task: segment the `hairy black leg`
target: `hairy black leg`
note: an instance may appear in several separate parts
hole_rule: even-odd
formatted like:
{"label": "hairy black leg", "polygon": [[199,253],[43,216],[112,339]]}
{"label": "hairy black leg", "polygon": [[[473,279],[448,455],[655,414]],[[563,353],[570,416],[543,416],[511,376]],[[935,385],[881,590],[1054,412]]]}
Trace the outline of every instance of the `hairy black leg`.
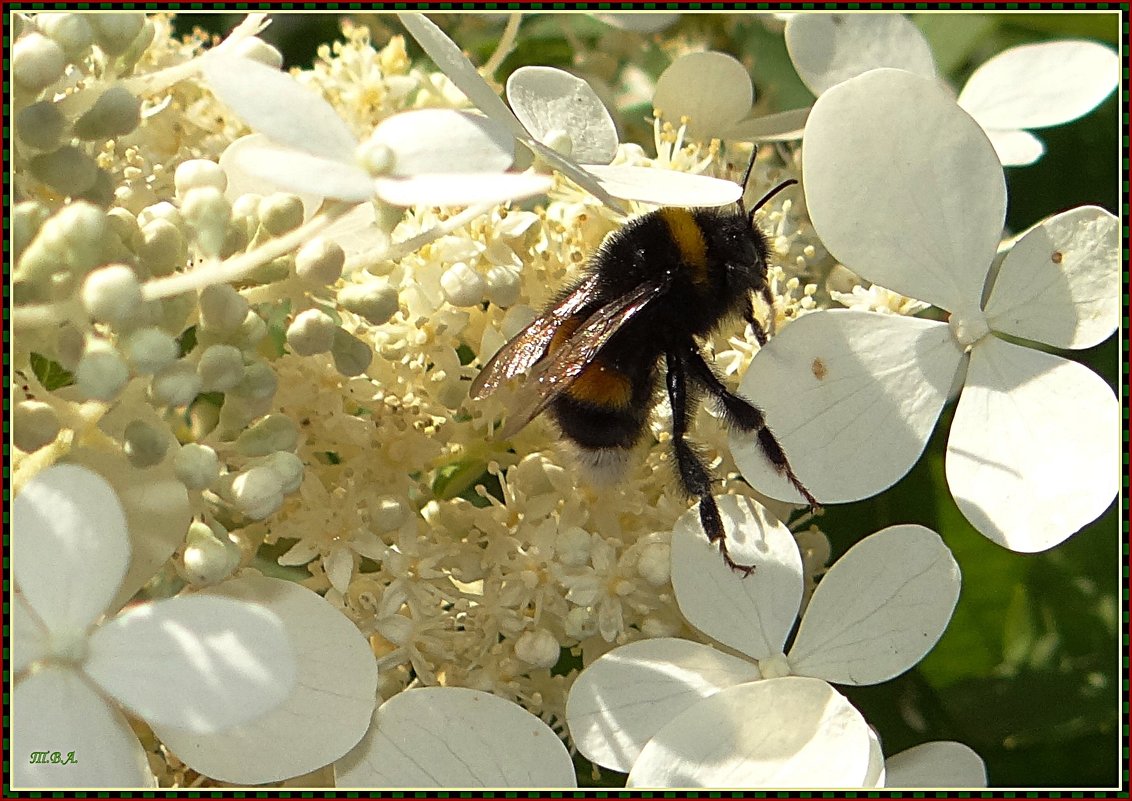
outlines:
{"label": "hairy black leg", "polygon": [[795,475],[779,442],[767,426],[762,412],[750,402],[728,390],[694,345],[689,345],[683,360],[692,379],[720,401],[728,423],[742,431],[755,433],[761,449],[779,473],[784,475],[813,508],[820,506],[810,492]]}
{"label": "hairy black leg", "polygon": [[[767,334],[760,321],[756,318],[752,301],[749,294],[744,299],[742,311],[743,318],[751,325],[753,332],[760,347],[765,346],[768,340]],[[762,291],[770,291],[765,289],[759,291],[765,299],[766,295]],[[771,306],[771,313],[773,316],[773,306]]]}
{"label": "hairy black leg", "polygon": [[680,480],[689,495],[699,498],[699,512],[702,526],[710,542],[717,543],[725,564],[733,570],[747,576],[753,571],[754,567],[737,563],[730,557],[727,547],[725,530],[718,507],[711,492],[711,479],[707,468],[686,439],[686,435],[691,414],[685,368],[680,354],[669,351],[666,355],[666,379],[673,420],[673,444]]}

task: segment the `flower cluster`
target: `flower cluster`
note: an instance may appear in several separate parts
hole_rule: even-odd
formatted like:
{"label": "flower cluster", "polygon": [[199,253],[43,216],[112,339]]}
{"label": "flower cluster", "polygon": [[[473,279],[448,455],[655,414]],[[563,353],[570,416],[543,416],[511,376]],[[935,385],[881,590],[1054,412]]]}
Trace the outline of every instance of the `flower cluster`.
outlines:
{"label": "flower cluster", "polygon": [[[632,217],[663,205],[724,206],[804,176],[803,187],[776,196],[752,217],[772,246],[768,305],[754,306],[769,343],[750,327],[727,326],[702,344],[723,377],[757,400],[799,475],[823,504],[855,501],[885,489],[913,465],[944,403],[963,387],[948,449],[948,482],[965,515],[994,541],[1023,552],[1053,547],[1099,515],[1117,494],[1117,399],[1087,367],[998,337],[1083,349],[1110,337],[1118,319],[1118,227],[1112,214],[1092,207],[1067,211],[1014,238],[1005,233],[1003,165],[1036,160],[1042,144],[1026,131],[1078,117],[1112,92],[1110,50],[1084,42],[999,57],[974,74],[956,104],[901,16],[792,17],[784,45],[817,100],[813,107],[763,116],[744,62],[687,42],[663,45],[668,68],[647,73],[629,58],[674,18],[605,15],[609,83],[538,65],[496,76],[528,21],[513,14],[482,69],[440,27],[417,13],[388,18],[407,32],[380,42],[354,22],[304,70],[282,70],[283,56],[259,37],[270,20],[253,13],[223,39],[177,38],[167,14],[49,12],[12,16],[13,578],[14,786],[178,787],[281,782],[337,787],[570,787],[576,783],[571,751],[628,776],[631,786],[982,786],[983,762],[962,744],[932,742],[890,758],[861,713],[833,686],[881,683],[913,667],[944,633],[960,588],[959,568],[939,534],[911,524],[878,531],[830,566],[830,540],[750,436],[728,435],[716,408],[700,409],[696,427],[735,554],[758,569],[746,580],[725,568],[674,478],[671,408],[659,399],[634,462],[616,487],[580,483],[571,454],[542,418],[505,440],[498,438],[520,386],[474,402],[467,392],[480,367],[582,271],[605,237]],[[1006,115],[993,74],[1044,76],[1052,60],[1070,63],[1056,114],[1037,114],[1024,98]],[[651,98],[650,146],[621,140],[632,113],[605,102],[616,94],[628,105]],[[39,749],[66,730],[78,762],[41,760]],[[810,62],[828,44],[837,56],[823,73]],[[930,305],[951,315],[947,323],[917,317]],[[917,64],[891,63],[892,53],[920,52]]]}

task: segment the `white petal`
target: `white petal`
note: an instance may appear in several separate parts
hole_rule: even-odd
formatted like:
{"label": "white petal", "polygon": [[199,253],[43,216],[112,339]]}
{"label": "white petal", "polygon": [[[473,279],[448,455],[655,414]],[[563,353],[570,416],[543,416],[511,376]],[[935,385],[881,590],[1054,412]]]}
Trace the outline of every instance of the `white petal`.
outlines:
{"label": "white petal", "polygon": [[634,765],[626,786],[635,787],[801,788],[862,786],[868,770],[870,745],[867,723],[848,701],[822,680],[794,676],[736,685],[699,702],[674,719],[651,740]]}
{"label": "white petal", "polygon": [[586,165],[585,170],[597,178],[603,188],[615,197],[666,206],[719,206],[734,202],[742,195],[742,189],[735,182],[701,175],[648,167],[621,165]]}
{"label": "white petal", "polygon": [[858,542],[822,577],[810,601],[788,658],[794,672],[844,684],[861,685],[881,683],[906,671],[920,661],[942,636],[958,599],[961,582],[959,568],[949,549],[935,532],[918,525],[900,525],[884,529]]}
{"label": "white petal", "polygon": [[946,474],[950,489],[963,514],[982,534],[1013,551],[1038,552],[1055,546],[1103,513],[1116,497],[1120,486],[1120,407],[1112,389],[1093,370],[1062,358],[991,337],[982,340],[973,350],[965,387],[957,408],[948,443]]}
{"label": "white petal", "polygon": [[577,786],[571,759],[560,738],[542,721],[515,703],[482,691],[453,687],[429,687],[405,690],[377,708],[370,729],[358,747],[336,764],[337,787],[535,787],[548,788]]}
{"label": "white petal", "polygon": [[603,14],[594,14],[594,16],[607,24],[620,29],[644,34],[657,32],[670,26],[679,20],[680,14],[666,13],[614,12]]}
{"label": "white petal", "polygon": [[809,115],[811,108],[807,107],[752,118],[738,122],[727,131],[723,138],[729,140],[774,141],[790,141],[802,138],[804,127]]}
{"label": "white petal", "polygon": [[572,739],[579,751],[595,763],[616,771],[628,772],[646,744],[660,729],[693,704],[727,687],[761,678],[756,665],[701,644],[677,639],[659,638],[631,643],[608,652],[589,665],[577,678],[567,699],[566,716]]}
{"label": "white petal", "polygon": [[23,594],[24,600],[51,632],[80,633],[106,610],[119,587],[130,559],[130,546],[123,509],[111,486],[100,476],[84,467],[62,464],[47,468],[33,477],[13,499],[11,527],[13,575]]}
{"label": "white petal", "polygon": [[514,136],[521,138],[528,136],[527,131],[507,106],[481,76],[455,43],[434,24],[420,13],[398,13],[398,18],[405,28],[417,41],[437,66],[470,101],[489,117],[506,126]]}
{"label": "white petal", "polygon": [[168,599],[131,608],[98,629],[90,639],[90,656],[83,666],[84,671],[110,695],[152,725],[173,726],[200,733],[217,732],[255,718],[278,706],[289,694],[295,683],[295,653],[279,618],[264,607],[201,594]]}
{"label": "white petal", "polygon": [[457,172],[502,172],[514,162],[515,139],[503,124],[482,115],[448,109],[422,109],[397,114],[386,118],[375,129],[368,143],[385,145],[394,151],[395,161],[388,175],[392,177],[403,177],[421,174]]}
{"label": "white petal", "polygon": [[870,749],[869,768],[863,784],[867,787],[885,787],[886,772],[884,759],[880,741],[874,729],[870,726],[869,730],[870,738]]}
{"label": "white petal", "polygon": [[506,84],[507,97],[516,116],[534,137],[546,145],[548,133],[563,132],[569,135],[572,142],[571,158],[580,163],[608,164],[616,154],[618,143],[616,127],[604,104],[586,81],[558,69],[540,66],[524,66],[512,73]]}
{"label": "white petal", "polygon": [[255,61],[225,54],[205,57],[202,61],[202,72],[215,95],[250,127],[276,142],[323,158],[351,163],[357,142],[352,132],[333,108],[315,89],[302,86],[289,75]]}
{"label": "white petal", "polygon": [[1005,220],[1006,192],[1002,167],[984,132],[934,80],[895,70],[877,70],[843,83],[822,95],[814,106],[806,126],[803,154],[804,189],[812,223],[828,250],[848,268],[889,289],[949,310],[980,301],[987,270],[996,252]]}
{"label": "white petal", "polygon": [[[844,503],[871,497],[898,481],[917,462],[945,402],[963,357],[947,325],[927,320],[848,310],[834,310],[811,313],[791,322],[756,355],[738,389],[761,409],[797,476],[821,503]],[[729,439],[732,453],[745,478],[762,493],[799,503],[802,497],[770,464],[753,436],[735,432]]]}
{"label": "white petal", "polygon": [[1121,261],[1119,220],[1101,207],[1087,206],[1073,209],[1044,220],[1019,239],[1005,257],[986,304],[986,314],[989,325],[995,330],[1062,348],[1088,348],[1103,342],[1117,330],[1121,312]]}
{"label": "white petal", "polygon": [[497,203],[521,199],[546,192],[554,182],[549,176],[532,173],[462,173],[419,175],[405,179],[380,178],[375,181],[378,196],[390,204],[401,206],[423,204],[441,206],[461,206],[482,203]]}
{"label": "white petal", "polygon": [[749,113],[754,99],[754,90],[746,67],[732,56],[718,52],[690,52],[680,57],[667,67],[658,78],[652,106],[676,127],[687,117],[688,134],[695,139],[706,141],[713,137],[718,137]]}
{"label": "white petal", "polygon": [[1000,53],[983,64],[971,75],[959,96],[958,103],[985,127],[1003,129],[1048,127],[1071,121],[1091,111],[1116,88],[1120,73],[1120,57],[1110,48],[1095,42],[1075,40],[1061,40],[1013,47]]}
{"label": "white petal", "polygon": [[345,543],[332,548],[323,561],[323,566],[332,587],[339,592],[345,594],[354,572],[355,565],[353,552]]}
{"label": "white petal", "polygon": [[[531,138],[520,139],[536,156],[538,160],[557,171],[593,195],[604,204],[620,211],[625,212],[625,206],[604,188],[595,175],[572,160],[564,157],[552,149]],[[603,165],[599,165],[607,169],[611,169]]]}
{"label": "white petal", "polygon": [[1003,166],[1026,166],[1036,162],[1045,153],[1045,147],[1040,139],[1026,131],[1014,129],[1013,130],[985,129],[987,135],[995,149],[997,155]]}
{"label": "white petal", "polygon": [[320,237],[338,244],[344,251],[349,256],[375,249],[384,249],[389,246],[390,236],[377,225],[374,204],[363,203],[350,210],[337,219],[323,230]]}
{"label": "white petal", "polygon": [[978,754],[964,744],[951,741],[937,741],[926,743],[901,752],[889,758],[885,763],[886,777],[884,786],[889,788],[987,788],[987,780],[985,764]]}
{"label": "white petal", "polygon": [[48,634],[42,627],[41,623],[36,619],[20,593],[13,593],[11,609],[11,661],[9,668],[13,675],[17,674],[34,662],[42,658],[47,654]]}
{"label": "white petal", "polygon": [[373,179],[352,161],[333,160],[303,152],[292,147],[277,144],[266,138],[249,136],[241,138],[227,148],[223,157],[227,165],[231,165],[240,173],[250,175],[280,190],[356,202],[367,200],[374,194]]}
{"label": "white petal", "polygon": [[[247,147],[272,150],[280,157],[276,164],[282,164],[286,153],[293,152],[291,148],[276,145],[263,134],[250,134],[235,140],[221,153],[218,164],[223,169],[227,180],[224,196],[230,201],[234,201],[243,195],[251,193],[265,195],[281,190],[284,186],[275,179],[281,171],[277,169],[272,170],[269,178],[265,179],[245,171],[240,165],[241,152]],[[323,196],[307,191],[297,193],[304,206],[304,219],[310,219],[321,204]]]}
{"label": "white petal", "polygon": [[849,14],[797,14],[786,20],[785,39],[790,57],[801,79],[816,96],[833,86],[875,68],[888,67],[901,69],[934,79],[936,71],[930,46],[913,23],[902,15],[890,13],[853,13]]}
{"label": "white petal", "polygon": [[671,543],[671,581],[681,612],[692,625],[709,636],[756,659],[780,654],[799,611],[803,590],[801,554],[790,531],[760,504],[748,498],[722,496],[716,500],[725,528],[729,553],[732,559],[743,565],[755,565],[755,571],[745,578],[733,571],[723,562],[718,547],[708,541],[701,524],[697,505],[680,517],[674,527]]}
{"label": "white petal", "polygon": [[[34,787],[67,788],[97,787],[154,788],[156,780],[149,768],[145,752],[124,716],[99,696],[77,672],[57,667],[48,667],[20,682],[13,690],[11,712],[11,783],[15,789]],[[59,763],[32,763],[32,751],[60,752]],[[74,752],[73,763],[61,764],[69,759],[70,752]]]}
{"label": "white petal", "polygon": [[282,619],[298,657],[298,675],[295,690],[280,708],[248,724],[216,735],[198,735],[167,727],[154,727],[161,740],[192,768],[215,779],[243,784],[261,784],[307,773],[340,758],[359,741],[368,727],[376,696],[377,666],[367,641],[341,612],[312,591],[290,581],[249,575],[217,586],[208,593],[264,605]]}

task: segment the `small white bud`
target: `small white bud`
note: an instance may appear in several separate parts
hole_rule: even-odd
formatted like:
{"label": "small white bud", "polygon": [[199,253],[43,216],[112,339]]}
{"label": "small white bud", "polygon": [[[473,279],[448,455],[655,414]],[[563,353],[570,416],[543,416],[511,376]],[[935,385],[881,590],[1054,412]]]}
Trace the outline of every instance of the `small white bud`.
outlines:
{"label": "small white bud", "polygon": [[263,229],[273,236],[278,236],[299,227],[303,221],[304,212],[301,200],[295,195],[284,193],[275,193],[262,199],[258,206],[257,212],[260,223]]}
{"label": "small white bud", "polygon": [[101,49],[109,55],[116,56],[125,52],[141,32],[145,23],[145,14],[138,12],[119,12],[115,13],[101,13],[89,15],[94,32],[95,39]]}
{"label": "small white bud", "polygon": [[211,187],[224,192],[227,187],[227,177],[224,171],[216,162],[205,159],[190,159],[181,163],[176,169],[174,175],[174,182],[176,197],[183,198],[192,189]]}
{"label": "small white bud", "polygon": [[383,533],[395,530],[401,527],[408,518],[408,511],[404,503],[397,497],[390,495],[380,497],[372,515],[372,523],[377,532]]}
{"label": "small white bud", "polygon": [[235,331],[243,323],[248,311],[248,303],[234,288],[226,284],[210,285],[201,291],[199,299],[201,326],[221,334]]}
{"label": "small white bud", "polygon": [[168,201],[160,201],[143,208],[137,215],[139,225],[143,227],[153,220],[166,220],[179,228],[183,228],[184,222],[179,209]]}
{"label": "small white bud", "polygon": [[281,69],[283,64],[283,56],[278,50],[258,37],[252,36],[244,39],[235,45],[232,52],[236,56],[258,62],[274,69]]}
{"label": "small white bud", "polygon": [[123,86],[115,84],[102,93],[90,109],[74,123],[74,134],[81,139],[87,140],[108,139],[123,136],[135,130],[140,123],[141,100]]}
{"label": "small white bud", "polygon": [[567,567],[582,567],[589,564],[592,546],[592,536],[581,528],[574,526],[560,532],[555,543],[555,550],[558,560]]}
{"label": "small white bud", "polygon": [[338,299],[344,308],[361,316],[373,325],[381,325],[389,321],[399,309],[399,299],[397,291],[387,281],[377,280],[361,284],[351,284],[338,291]]}
{"label": "small white bud", "polygon": [[537,668],[549,669],[558,662],[561,648],[554,636],[547,630],[541,628],[525,632],[516,640],[514,648],[515,655],[521,660]]}
{"label": "small white bud", "polygon": [[230,345],[218,344],[207,347],[201,355],[197,368],[198,375],[200,376],[202,389],[207,392],[213,391],[224,392],[236,386],[244,378],[244,365],[242,351]]}
{"label": "small white bud", "polygon": [[51,152],[38,155],[30,160],[30,170],[36,177],[63,195],[76,196],[80,195],[93,187],[99,174],[96,162],[84,152],[72,146],[68,145]]}
{"label": "small white bud", "polygon": [[17,112],[15,116],[15,130],[21,141],[33,148],[44,151],[52,151],[60,145],[66,125],[66,119],[55,103],[48,101],[41,101],[30,105]]}
{"label": "small white bud", "polygon": [[254,310],[249,309],[239,329],[231,339],[232,344],[235,344],[243,349],[253,349],[268,333],[267,324]]}
{"label": "small white bud", "polygon": [[63,50],[58,43],[39,33],[33,32],[18,39],[13,46],[11,66],[12,76],[21,87],[32,92],[38,92],[61,78],[66,65],[66,58]]}
{"label": "small white bud", "polygon": [[78,61],[90,48],[94,39],[93,31],[87,19],[87,14],[73,13],[44,12],[36,15],[36,26],[61,47],[70,61]]}
{"label": "small white bud", "polygon": [[219,532],[214,532],[210,526],[200,521],[193,521],[186,536],[186,543],[181,564],[183,575],[193,586],[205,586],[215,584],[229,577],[240,563],[240,551],[238,546],[228,538],[227,533],[218,525]]}
{"label": "small white bud", "polygon": [[190,490],[197,491],[205,489],[211,485],[220,475],[220,467],[218,455],[211,447],[195,443],[188,443],[181,447],[174,456],[173,463],[174,472],[178,479]]}
{"label": "small white bud", "polygon": [[219,254],[226,240],[231,220],[231,207],[229,201],[225,198],[221,189],[211,186],[192,188],[185,193],[181,211],[185,220],[196,233],[196,242],[201,251],[208,256],[215,256]]}
{"label": "small white bud", "polygon": [[574,607],[568,612],[564,621],[564,630],[567,636],[575,640],[583,640],[594,635],[597,631],[597,622],[596,617],[592,611],[585,607]]}
{"label": "small white bud", "polygon": [[372,362],[373,353],[369,345],[340,328],[336,328],[333,346],[331,352],[335,366],[339,373],[347,377],[357,376],[363,374]]}
{"label": "small white bud", "polygon": [[40,401],[25,400],[16,404],[12,417],[13,428],[12,433],[13,443],[19,450],[30,453],[53,442],[60,431],[60,425],[57,414],[53,407]]}
{"label": "small white bud", "polygon": [[330,285],[340,279],[345,260],[345,255],[341,247],[335,242],[320,238],[316,238],[302,247],[295,256],[295,271],[299,278],[322,285]]}
{"label": "small white bud", "polygon": [[255,520],[262,520],[279,509],[283,503],[282,482],[279,475],[269,467],[257,466],[250,469],[234,478],[231,485],[231,494],[233,502],[244,515]]}
{"label": "small white bud", "polygon": [[270,399],[275,393],[278,387],[278,377],[269,365],[262,361],[257,361],[245,366],[243,378],[237,386],[233,388],[229,394],[239,396],[251,401],[265,401]]}
{"label": "small white bud", "polygon": [[669,545],[662,543],[651,543],[643,547],[637,566],[637,572],[647,583],[654,587],[661,587],[668,583],[670,579],[671,550]]}
{"label": "small white bud", "polygon": [[162,461],[169,446],[169,436],[167,431],[163,434],[153,427],[140,420],[134,420],[126,426],[123,439],[125,452],[130,462],[134,467],[141,468],[152,467]]}
{"label": "small white bud", "polygon": [[468,307],[477,305],[483,301],[486,288],[486,283],[478,272],[463,262],[457,262],[440,276],[441,290],[450,304],[460,307]]}
{"label": "small white bud", "polygon": [[331,317],[319,309],[309,309],[298,314],[288,328],[286,334],[287,344],[296,355],[308,356],[329,351],[333,343],[336,325]]}
{"label": "small white bud", "polygon": [[175,362],[156,374],[151,381],[150,390],[152,396],[158,403],[171,406],[187,406],[201,393],[202,382],[193,365],[183,359]]}
{"label": "small white bud", "polygon": [[521,294],[521,282],[518,272],[513,269],[500,265],[492,265],[486,272],[486,296],[488,301],[502,308],[508,308],[518,302]]}
{"label": "small white bud", "polygon": [[371,176],[381,176],[391,171],[395,164],[396,156],[393,150],[384,143],[368,140],[359,145],[355,153],[355,158],[358,164]]}
{"label": "small white bud", "polygon": [[132,332],[122,343],[125,357],[136,374],[151,374],[156,373],[173,363],[179,357],[179,347],[175,339],[167,332],[155,327],[144,327]]}
{"label": "small white bud", "polygon": [[289,494],[295,491],[301,486],[304,473],[304,466],[302,461],[296,454],[284,451],[278,451],[269,455],[264,461],[264,465],[275,471],[280,477],[283,494]]}
{"label": "small white bud", "polygon": [[142,304],[141,286],[134,271],[126,265],[111,265],[94,271],[85,280],[81,294],[83,304],[87,311],[95,320],[115,324],[120,324],[128,321],[137,314]]}
{"label": "small white bud", "polygon": [[184,266],[187,260],[187,248],[184,236],[178,227],[167,219],[154,219],[145,224],[141,229],[141,241],[136,252],[150,274],[156,276],[168,275],[177,269]]}
{"label": "small white bud", "polygon": [[235,447],[242,454],[248,456],[264,456],[279,451],[291,451],[298,446],[298,428],[291,419],[281,414],[269,414],[242,432],[236,440]]}
{"label": "small white bud", "polygon": [[129,370],[125,361],[113,346],[103,340],[93,340],[88,343],[84,353],[75,370],[76,383],[80,391],[85,397],[96,400],[107,401],[113,400],[125,385],[129,377]]}

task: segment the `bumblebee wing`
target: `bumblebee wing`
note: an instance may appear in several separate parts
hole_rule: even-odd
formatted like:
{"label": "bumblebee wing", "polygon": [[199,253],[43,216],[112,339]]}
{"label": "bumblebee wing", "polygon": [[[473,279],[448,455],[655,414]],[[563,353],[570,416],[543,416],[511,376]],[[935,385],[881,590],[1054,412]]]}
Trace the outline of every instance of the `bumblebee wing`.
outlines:
{"label": "bumblebee wing", "polygon": [[573,316],[590,300],[597,283],[597,275],[592,275],[566,296],[561,302],[529,324],[526,328],[503,346],[482,369],[471,385],[470,396],[477,400],[490,396],[505,381],[527,371],[543,357],[549,344],[562,324]]}
{"label": "bumblebee wing", "polygon": [[563,345],[536,365],[532,371],[530,378],[522,387],[500,435],[505,439],[516,433],[545,409],[553,399],[562,393],[594,358],[598,352],[619,329],[667,288],[667,283],[646,283],[604,306],[588,318]]}

